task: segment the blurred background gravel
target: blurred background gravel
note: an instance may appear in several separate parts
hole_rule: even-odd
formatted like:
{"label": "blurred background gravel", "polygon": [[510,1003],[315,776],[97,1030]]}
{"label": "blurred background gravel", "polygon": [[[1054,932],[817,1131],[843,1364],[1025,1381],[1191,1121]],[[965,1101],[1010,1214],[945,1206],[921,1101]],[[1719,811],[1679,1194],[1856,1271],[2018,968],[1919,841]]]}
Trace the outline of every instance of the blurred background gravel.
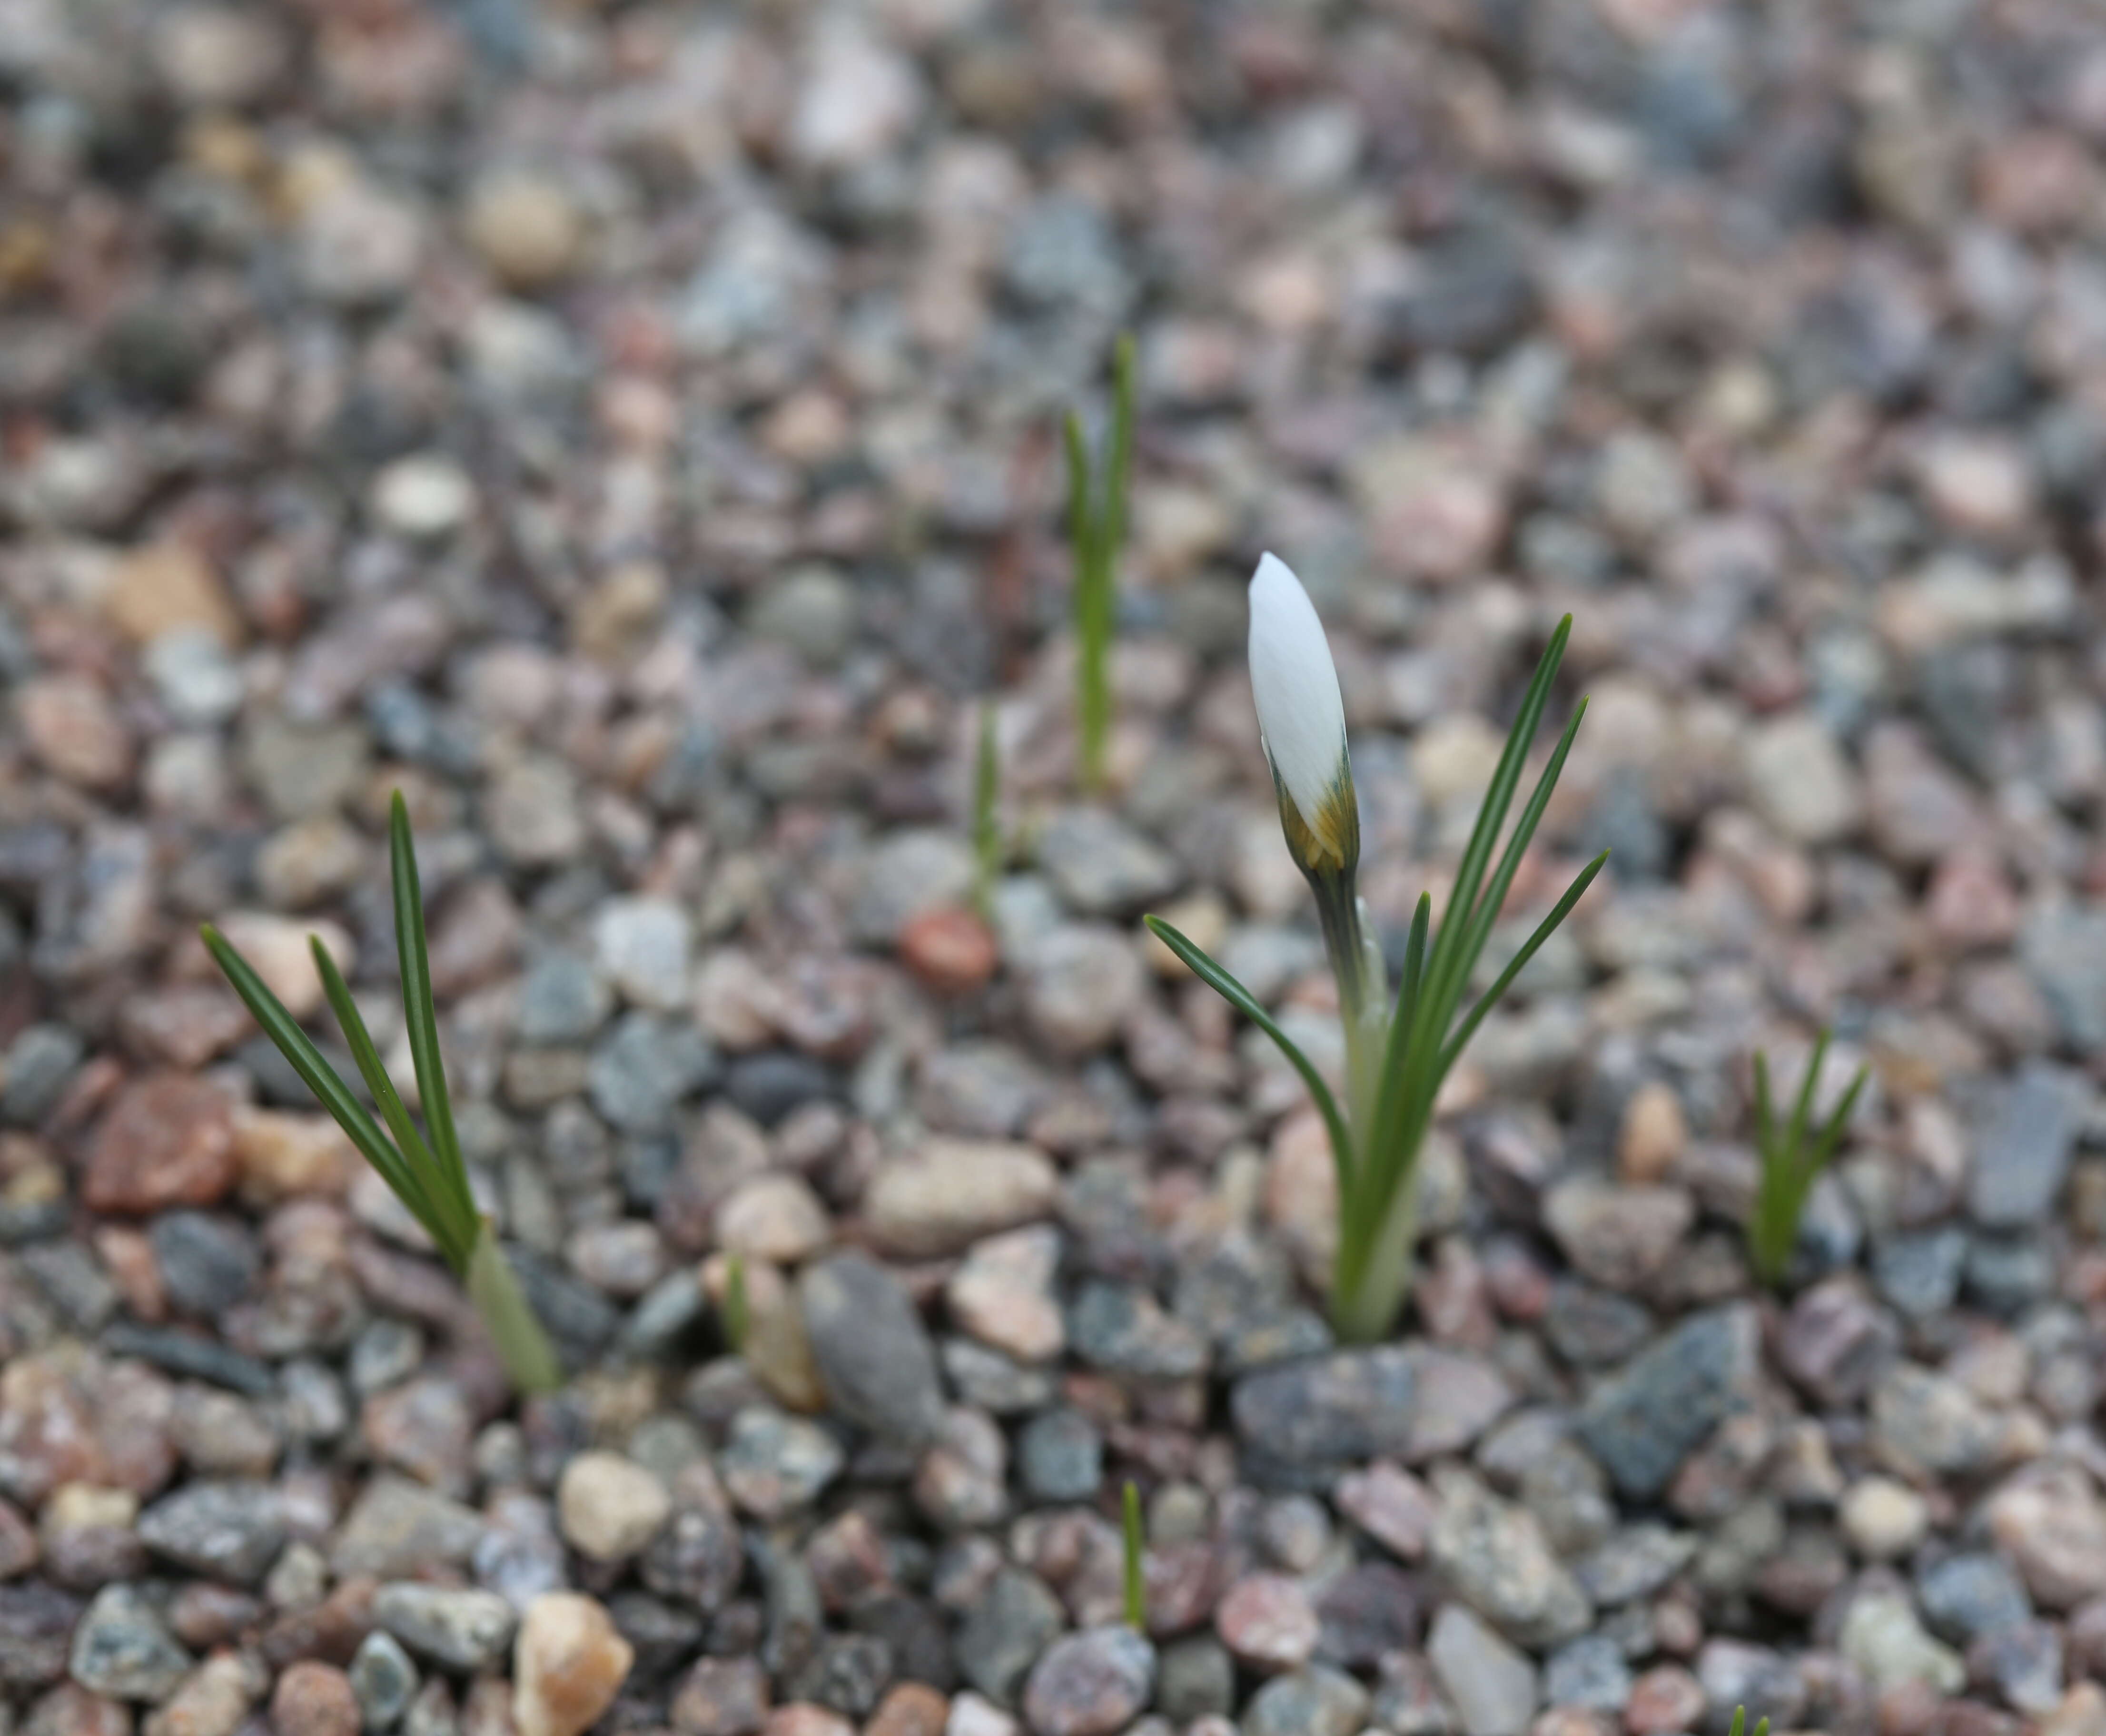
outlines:
{"label": "blurred background gravel", "polygon": [[[2106,876],[2099,482],[2106,453],[2106,19],[2092,0],[1399,0],[1364,4],[0,0],[0,1729],[32,1736],[576,1736],[585,1725],[689,1736],[1723,1735],[1735,1705],[1851,1736],[2106,1734]],[[1421,1282],[1395,1345],[1333,1354],[1316,1302],[1332,1233],[1328,1152],[1293,1076],[1137,928],[1158,908],[1217,953],[1318,1053],[1338,1049],[1310,906],[1279,839],[1241,659],[1244,579],[1267,547],[1300,571],[1330,620],[1354,732],[1369,904],[1391,933],[1451,870],[1522,681],[1559,613],[1577,617],[1560,700],[1592,704],[1512,922],[1606,844],[1612,866],[1473,1045],[1426,1157]],[[412,1223],[313,1108],[208,966],[194,924],[216,919],[300,1012],[320,1008],[306,933],[337,950],[384,1045],[401,1047],[384,871],[385,799],[401,787],[416,820],[463,1143],[574,1380],[516,1405]],[[1140,412],[1108,801],[1075,794],[1056,416],[1101,407],[1111,342],[1136,335]],[[1759,1297],[1743,1262],[1750,1049],[1791,1078],[1821,1022],[1876,1081],[1809,1215],[1791,1289]],[[979,700],[996,705],[1013,869],[975,917],[966,791]],[[1117,1492],[1131,1477],[1149,1506],[1152,1644],[1118,1629]],[[746,1267],[747,1356],[730,1353],[719,1309],[730,1253]]]}

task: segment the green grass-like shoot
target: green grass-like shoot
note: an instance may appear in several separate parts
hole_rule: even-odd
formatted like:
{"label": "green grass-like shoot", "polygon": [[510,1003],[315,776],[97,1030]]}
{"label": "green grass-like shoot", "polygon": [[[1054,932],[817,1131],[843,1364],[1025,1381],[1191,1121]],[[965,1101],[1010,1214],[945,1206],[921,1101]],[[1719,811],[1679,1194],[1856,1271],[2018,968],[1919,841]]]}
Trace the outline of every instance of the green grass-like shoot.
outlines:
{"label": "green grass-like shoot", "polygon": [[1430,893],[1422,896],[1410,926],[1396,1000],[1378,1029],[1367,1098],[1349,1116],[1314,1065],[1242,985],[1176,928],[1150,915],[1147,924],[1191,969],[1270,1036],[1306,1084],[1330,1136],[1339,1194],[1339,1245],[1333,1271],[1332,1314],[1339,1336],[1350,1342],[1374,1342],[1391,1330],[1408,1286],[1414,1226],[1416,1164],[1441,1085],[1472,1036],[1597,876],[1608,857],[1606,849],[1588,862],[1490,986],[1465,1008],[1464,996],[1516,874],[1548,803],[1587,706],[1582,698],[1520,812],[1503,849],[1494,858],[1572,628],[1567,615],[1553,633],[1526,691],[1464,852],[1445,913],[1435,925]]}
{"label": "green grass-like shoot", "polygon": [[[1736,1705],[1728,1736],[1743,1736],[1746,1719],[1746,1710],[1744,1705]],[[1758,1722],[1753,1736],[1768,1736],[1770,1729],[1770,1720],[1766,1716]]]}
{"label": "green grass-like shoot", "polygon": [[972,839],[975,860],[974,905],[982,920],[993,923],[994,889],[1003,867],[1006,851],[998,811],[1001,768],[995,709],[992,702],[984,702],[979,709],[974,780]]}
{"label": "green grass-like shoot", "polygon": [[1148,1628],[1145,1573],[1145,1534],[1140,1496],[1136,1485],[1129,1479],[1123,1486],[1122,1501],[1123,1615],[1126,1625],[1144,1634]]}
{"label": "green grass-like shoot", "polygon": [[1078,647],[1077,698],[1080,768],[1082,783],[1091,792],[1102,790],[1111,705],[1108,661],[1116,615],[1118,560],[1125,539],[1131,456],[1134,396],[1134,346],[1131,335],[1122,335],[1113,348],[1112,422],[1101,466],[1093,466],[1078,414],[1070,410],[1063,426],[1068,474],[1068,520],[1073,558],[1073,608]]}
{"label": "green grass-like shoot", "polygon": [[743,1355],[747,1340],[751,1319],[745,1263],[742,1254],[733,1251],[726,1255],[724,1296],[720,1309],[720,1320],[725,1343],[734,1355]]}
{"label": "green grass-like shoot", "polygon": [[407,1034],[425,1126],[421,1133],[385,1068],[339,969],[316,937],[310,944],[324,990],[361,1077],[387,1127],[382,1127],[247,960],[209,924],[201,929],[204,943],[235,991],[304,1083],[430,1237],[443,1260],[467,1289],[513,1385],[525,1393],[549,1390],[561,1384],[561,1367],[488,1223],[473,1201],[455,1130],[439,1049],[420,888],[406,805],[398,791],[391,803],[391,871]]}
{"label": "green grass-like shoot", "polygon": [[1760,1166],[1757,1194],[1747,1233],[1750,1260],[1759,1279],[1773,1287],[1782,1284],[1797,1242],[1801,1216],[1813,1188],[1839,1148],[1854,1107],[1869,1077],[1869,1067],[1861,1066],[1829,1119],[1816,1131],[1811,1126],[1813,1098],[1831,1034],[1826,1027],[1818,1034],[1790,1119],[1780,1128],[1773,1113],[1766,1056],[1759,1050],[1754,1057],[1755,1135]]}

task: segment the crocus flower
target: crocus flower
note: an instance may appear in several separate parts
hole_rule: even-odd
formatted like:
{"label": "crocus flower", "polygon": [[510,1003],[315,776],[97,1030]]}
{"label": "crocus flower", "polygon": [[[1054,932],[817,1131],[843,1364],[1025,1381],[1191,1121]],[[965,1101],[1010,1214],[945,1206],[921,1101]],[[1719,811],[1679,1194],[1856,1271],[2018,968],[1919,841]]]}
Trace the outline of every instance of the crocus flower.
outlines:
{"label": "crocus flower", "polygon": [[1285,563],[1268,553],[1262,557],[1249,587],[1249,664],[1264,749],[1273,774],[1286,839],[1297,864],[1312,879],[1339,877],[1349,882],[1356,869],[1359,851],[1359,817],[1348,754],[1345,718],[1338,679],[1320,621],[1301,582]]}

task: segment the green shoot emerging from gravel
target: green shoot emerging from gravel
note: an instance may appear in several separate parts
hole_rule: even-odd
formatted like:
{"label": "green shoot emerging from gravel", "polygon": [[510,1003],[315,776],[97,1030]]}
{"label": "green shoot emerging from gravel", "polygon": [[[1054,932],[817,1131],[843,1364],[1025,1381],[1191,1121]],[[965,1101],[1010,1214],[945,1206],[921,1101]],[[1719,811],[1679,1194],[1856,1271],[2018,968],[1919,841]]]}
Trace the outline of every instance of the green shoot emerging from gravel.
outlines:
{"label": "green shoot emerging from gravel", "polygon": [[1069,532],[1073,552],[1073,612],[1078,645],[1078,723],[1082,779],[1086,789],[1102,790],[1110,711],[1108,659],[1115,622],[1117,564],[1125,535],[1132,442],[1135,354],[1131,336],[1121,336],[1114,348],[1113,403],[1108,447],[1100,468],[1092,465],[1079,416],[1071,410],[1064,423]]}
{"label": "green shoot emerging from gravel", "polygon": [[994,888],[1001,873],[1006,853],[998,813],[1001,772],[995,710],[992,702],[984,702],[979,711],[974,781],[972,838],[975,861],[974,903],[981,919],[992,923]]}
{"label": "green shoot emerging from gravel", "polygon": [[1816,1040],[1790,1118],[1779,1128],[1773,1112],[1766,1057],[1759,1050],[1754,1057],[1755,1134],[1760,1166],[1757,1194],[1748,1228],[1749,1252],[1758,1277],[1774,1288],[1782,1283],[1797,1242],[1800,1219],[1810,1191],[1839,1148],[1857,1099],[1869,1077],[1869,1068],[1861,1066],[1831,1115],[1817,1132],[1811,1126],[1813,1101],[1821,1065],[1830,1041],[1830,1032],[1824,1028]]}
{"label": "green shoot emerging from gravel", "polygon": [[1270,1037],[1308,1087],[1330,1136],[1338,1195],[1339,1242],[1333,1276],[1332,1318],[1342,1339],[1371,1342],[1391,1330],[1409,1285],[1418,1157],[1441,1084],[1471,1037],[1602,869],[1606,851],[1588,863],[1488,989],[1464,1010],[1464,997],[1508,893],[1557,783],[1586,706],[1580,702],[1494,861],[1494,857],[1571,632],[1570,615],[1557,626],[1529,685],[1466,848],[1444,915],[1433,924],[1431,893],[1422,895],[1409,928],[1396,996],[1389,996],[1384,959],[1370,932],[1355,886],[1360,834],[1340,689],[1320,621],[1298,580],[1283,562],[1266,555],[1251,584],[1250,664],[1260,725],[1289,851],[1311,886],[1339,997],[1346,1061],[1343,1108],[1314,1064],[1241,984],[1181,933],[1151,915],[1147,924],[1194,973]]}
{"label": "green shoot emerging from gravel", "polygon": [[1140,1497],[1136,1484],[1129,1479],[1123,1486],[1122,1507],[1123,1592],[1123,1615],[1126,1624],[1137,1631],[1145,1633],[1147,1623],[1146,1598],[1144,1572],[1145,1537]]}
{"label": "green shoot emerging from gravel", "polygon": [[392,799],[390,833],[393,900],[407,1031],[425,1130],[421,1133],[391,1080],[340,971],[317,938],[310,941],[317,971],[359,1072],[388,1129],[380,1126],[253,968],[209,924],[202,928],[204,942],[236,992],[306,1085],[431,1237],[442,1259],[467,1290],[514,1385],[524,1393],[551,1390],[562,1382],[558,1363],[489,1224],[474,1204],[451,1113],[440,1053],[420,891],[406,809],[399,792]]}
{"label": "green shoot emerging from gravel", "polygon": [[[1728,1736],[1743,1736],[1746,1719],[1745,1705],[1736,1705]],[[1753,1736],[1769,1736],[1770,1721],[1767,1716],[1758,1721]]]}

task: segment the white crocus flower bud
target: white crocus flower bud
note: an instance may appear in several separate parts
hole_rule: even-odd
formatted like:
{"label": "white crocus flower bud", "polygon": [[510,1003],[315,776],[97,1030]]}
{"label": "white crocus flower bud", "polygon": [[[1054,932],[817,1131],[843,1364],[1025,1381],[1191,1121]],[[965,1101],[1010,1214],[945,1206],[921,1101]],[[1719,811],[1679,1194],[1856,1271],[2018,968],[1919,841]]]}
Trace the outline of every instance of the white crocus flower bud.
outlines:
{"label": "white crocus flower bud", "polygon": [[1264,747],[1274,775],[1287,842],[1297,864],[1312,878],[1351,879],[1360,849],[1358,812],[1348,757],[1345,718],[1338,680],[1321,623],[1301,582],[1284,562],[1266,553],[1250,583],[1249,664]]}

